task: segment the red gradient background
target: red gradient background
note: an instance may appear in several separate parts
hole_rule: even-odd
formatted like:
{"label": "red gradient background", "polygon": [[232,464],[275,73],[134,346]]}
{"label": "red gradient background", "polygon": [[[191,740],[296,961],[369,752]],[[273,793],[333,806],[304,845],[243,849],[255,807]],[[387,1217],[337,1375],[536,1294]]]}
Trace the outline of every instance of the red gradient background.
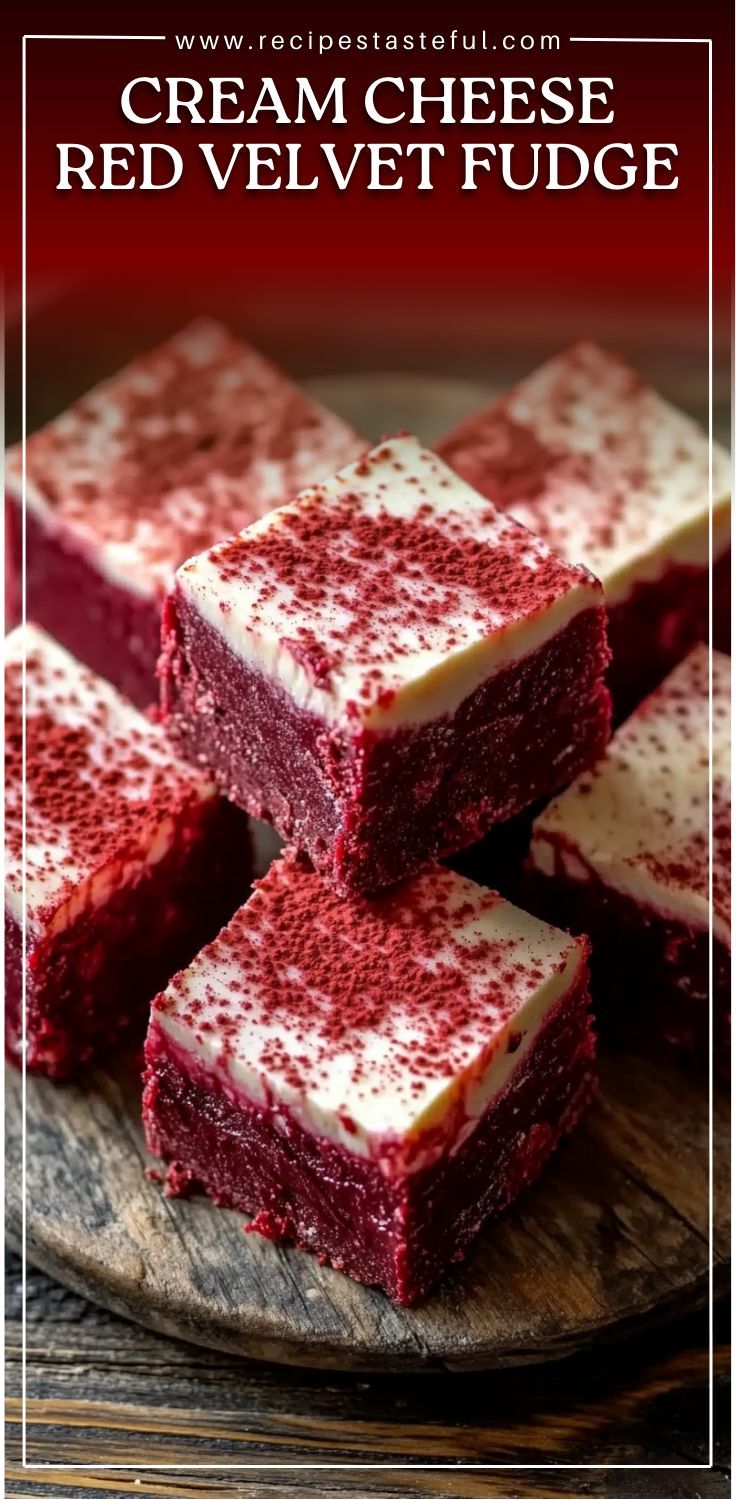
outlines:
{"label": "red gradient background", "polygon": [[[144,326],[177,320],[179,312],[237,306],[236,321],[254,330],[268,346],[297,345],[296,364],[378,362],[478,369],[489,341],[520,349],[589,333],[631,349],[640,344],[701,354],[707,346],[708,48],[701,44],[572,44],[571,35],[712,36],[714,80],[714,265],[717,341],[724,345],[733,250],[731,220],[733,167],[732,22],[726,4],[525,5],[509,0],[492,7],[288,5],[253,7],[136,4],[105,10],[89,5],[28,5],[22,18],[25,31],[165,31],[166,42],[27,40],[27,252],[29,311],[64,304],[63,337],[95,341],[104,323],[124,328],[134,344]],[[548,76],[611,75],[616,119],[612,126],[506,127],[380,127],[365,118],[360,97],[369,80],[382,74],[424,75],[430,83],[447,74]],[[244,192],[236,168],[226,192],[217,192],[203,168],[198,141],[301,140],[312,164],[318,140],[335,140],[345,152],[354,140],[442,140],[448,157],[436,166],[435,191],[368,192],[361,176],[342,194],[326,178],[315,192]],[[120,90],[136,74],[243,75],[251,102],[262,74],[271,74],[288,100],[295,76],[305,73],[317,89],[340,72],[353,106],[346,126],[133,126],[121,115]],[[480,174],[477,192],[460,192],[460,140],[574,140],[592,150],[610,140],[677,142],[680,184],[676,192],[608,191],[591,182],[574,192],[510,192],[495,174]],[[479,31],[483,25],[500,43],[495,52],[333,52],[179,51],[173,32],[346,31]],[[170,141],[186,157],[183,181],[170,192],[57,192],[57,141]],[[20,266],[20,34],[5,49],[10,172],[6,247],[12,316]],[[560,51],[503,51],[499,38],[506,32],[559,32]]]}

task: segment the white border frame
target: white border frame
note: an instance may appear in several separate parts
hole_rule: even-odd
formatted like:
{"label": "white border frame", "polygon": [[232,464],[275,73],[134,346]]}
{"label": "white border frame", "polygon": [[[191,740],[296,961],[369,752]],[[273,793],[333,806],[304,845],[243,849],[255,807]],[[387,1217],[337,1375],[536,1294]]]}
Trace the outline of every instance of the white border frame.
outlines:
{"label": "white border frame", "polygon": [[[366,1463],[188,1463],[166,1464],[27,1462],[27,1235],[26,1210],[27,1167],[26,1114],[26,870],[26,660],[22,664],[22,843],[23,857],[22,896],[24,917],[22,935],[22,1130],[21,1177],[22,1212],[21,1253],[22,1345],[21,1374],[21,1469],[33,1472],[103,1472],[112,1476],[123,1471],[148,1472],[215,1472],[388,1471],[533,1471],[566,1470],[702,1471],[714,1468],[713,1124],[713,937],[712,918],[709,933],[709,1089],[708,1174],[709,1339],[708,1463],[669,1464],[563,1463],[535,1464],[451,1463],[446,1464]],[[710,637],[708,739],[709,777],[709,904],[712,915],[713,875],[713,681],[712,669],[713,565],[713,38],[571,36],[570,43],[706,45],[708,49],[708,313],[709,593],[708,608]],[[25,33],[22,38],[22,211],[22,350],[21,354],[22,408],[22,546],[21,619],[26,624],[26,466],[27,410],[27,45],[28,41],[166,41],[166,34],[109,34]]]}

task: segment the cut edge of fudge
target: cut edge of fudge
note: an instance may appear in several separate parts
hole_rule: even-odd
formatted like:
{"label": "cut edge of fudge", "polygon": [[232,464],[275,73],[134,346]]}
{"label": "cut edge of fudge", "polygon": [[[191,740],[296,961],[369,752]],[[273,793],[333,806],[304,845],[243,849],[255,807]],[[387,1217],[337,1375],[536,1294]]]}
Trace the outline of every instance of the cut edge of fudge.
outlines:
{"label": "cut edge of fudge", "polygon": [[[174,971],[215,932],[247,891],[250,873],[250,846],[244,816],[224,802],[212,781],[172,755],[164,733],[32,623],[12,631],[5,642],[6,806],[5,893],[6,951],[6,1044],[12,1060],[19,1060],[24,992],[28,1066],[55,1076],[68,1074],[143,1019],[143,1006]],[[25,880],[23,864],[23,671],[26,679],[26,757]]]}
{"label": "cut edge of fudge", "polygon": [[562,1133],[571,1128],[592,1095],[594,1043],[587,1006],[587,945],[537,921],[497,896],[436,865],[388,896],[345,904],[293,849],[276,862],[229,925],[154,1002],[148,1039],[144,1118],[150,1151],[169,1163],[172,1192],[202,1186],[216,1202],[257,1215],[251,1227],[273,1239],[291,1239],[360,1280],[380,1284],[399,1302],[414,1302],[468,1245],[487,1216],[501,1211],[538,1172]]}
{"label": "cut edge of fudge", "polygon": [[[155,863],[171,825],[171,817],[184,804],[210,801],[218,794],[214,781],[175,755],[161,730],[33,623],[15,628],[6,638],[4,652],[8,733],[6,877],[6,904],[19,920],[22,882],[21,807],[22,747],[20,741],[23,664],[26,678],[26,920],[31,930],[45,921],[52,910],[61,921],[74,920],[76,902],[103,903],[110,891],[103,872],[113,844],[124,841],[128,847],[127,866],[132,873],[138,864]],[[101,826],[101,809],[108,815],[116,797],[119,832],[113,825],[108,842]],[[129,799],[131,823],[126,828],[124,804]],[[159,837],[146,848],[145,841],[154,830]]]}
{"label": "cut edge of fudge", "polygon": [[649,1050],[662,1039],[679,1050],[706,1056],[712,1026],[716,1071],[728,1074],[731,940],[730,893],[730,659],[713,652],[713,908],[709,904],[709,858],[708,647],[699,645],[615,733],[600,763],[551,803],[534,824],[523,886],[525,903],[546,918],[574,931],[585,931],[592,940],[592,990],[597,1016],[615,1029],[634,1030]]}
{"label": "cut edge of fudge", "polygon": [[[600,761],[551,802],[534,823],[530,856],[533,866],[542,873],[553,874],[555,845],[563,871],[572,879],[585,879],[588,868],[606,883],[661,913],[707,931],[710,918],[708,895],[708,647],[701,643],[688,656],[615,732]],[[728,838],[730,814],[730,659],[713,651],[714,932],[723,939],[730,937]]]}
{"label": "cut edge of fudge", "polygon": [[[380,444],[322,484],[313,486],[237,535],[186,561],[177,571],[176,588],[222,636],[236,656],[278,682],[301,707],[313,708],[330,723],[348,718],[376,731],[424,722],[451,712],[494,672],[541,647],[585,609],[603,606],[602,586],[585,568],[565,562],[535,535],[499,511],[414,437],[403,434]],[[383,644],[388,631],[393,660],[387,660]]]}
{"label": "cut edge of fudge", "polygon": [[240,534],[184,564],[164,605],[160,669],[162,718],[176,746],[214,774],[224,793],[254,816],[271,823],[345,892],[378,890],[477,840],[489,827],[558,789],[598,755],[609,734],[610,702],[603,675],[608,661],[602,589],[589,573],[564,562],[511,517],[503,516],[411,436],[384,442],[356,464]]}

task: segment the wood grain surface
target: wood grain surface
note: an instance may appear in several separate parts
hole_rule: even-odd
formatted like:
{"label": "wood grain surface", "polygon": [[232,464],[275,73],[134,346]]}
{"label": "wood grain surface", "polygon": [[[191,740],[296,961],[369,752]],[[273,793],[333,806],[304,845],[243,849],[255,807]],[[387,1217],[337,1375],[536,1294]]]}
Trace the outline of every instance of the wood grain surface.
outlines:
{"label": "wood grain surface", "polygon": [[[708,1369],[706,1316],[703,1312],[650,1336],[553,1365],[481,1375],[379,1376],[332,1374],[259,1364],[170,1341],[104,1313],[31,1271],[27,1287],[27,1465],[21,1468],[20,1433],[21,1268],[12,1257],[7,1276],[8,1388],[8,1494],[15,1500],[88,1500],[143,1496],[204,1500],[208,1497],[261,1497],[265,1500],[327,1500],[349,1496],[408,1497],[720,1497],[729,1495],[728,1307],[717,1312],[714,1393],[714,1466],[708,1469]],[[471,1465],[565,1464],[565,1469],[469,1469]],[[297,1467],[355,1464],[359,1469]],[[168,1463],[180,1465],[169,1472],[153,1466]],[[593,1468],[589,1465],[631,1465],[627,1468]]]}
{"label": "wood grain surface", "polygon": [[[412,1310],[395,1309],[380,1291],[361,1286],[298,1250],[242,1233],[243,1215],[214,1208],[205,1197],[171,1201],[143,1174],[148,1161],[139,1120],[138,1070],[95,1074],[84,1087],[59,1087],[29,1076],[27,1093],[27,1241],[29,1260],[90,1299],[161,1332],[250,1357],[323,1367],[374,1370],[476,1369],[556,1358],[704,1302],[708,1287],[707,1206],[707,1101],[704,1080],[672,1067],[613,1051],[602,1059],[601,1095],[579,1130],[564,1143],[541,1179],[504,1217],[484,1230],[464,1265],[453,1270],[424,1305]],[[723,1284],[728,1250],[725,1098],[716,1107],[715,1284]],[[8,1068],[9,1235],[15,1246],[20,1242],[20,1079]]]}

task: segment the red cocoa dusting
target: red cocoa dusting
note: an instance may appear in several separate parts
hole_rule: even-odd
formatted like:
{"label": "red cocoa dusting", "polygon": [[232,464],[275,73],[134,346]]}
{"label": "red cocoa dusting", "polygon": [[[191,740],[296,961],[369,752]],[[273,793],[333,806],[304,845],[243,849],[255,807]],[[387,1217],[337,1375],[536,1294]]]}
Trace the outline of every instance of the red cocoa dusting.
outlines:
{"label": "red cocoa dusting", "polygon": [[[208,556],[224,586],[248,582],[256,591],[247,626],[256,632],[275,619],[283,628],[282,642],[296,655],[295,643],[308,659],[307,668],[314,678],[314,662],[324,662],[334,674],[347,659],[363,671],[358,700],[373,702],[394,690],[390,665],[425,651],[453,650],[539,614],[590,576],[557,558],[523,527],[489,507],[437,504],[436,489],[445,471],[434,456],[420,449],[417,456],[427,470],[411,491],[412,509],[408,514],[393,514],[387,504],[373,510],[380,488],[377,476],[387,467],[395,469],[395,451],[389,444],[366,456],[352,472],[352,480],[370,479],[370,485],[347,486],[335,496],[316,487],[279,515],[278,523],[217,545]],[[301,624],[307,614],[310,628]]]}
{"label": "red cocoa dusting", "polygon": [[[707,901],[709,885],[709,763],[707,733],[709,682],[708,648],[704,645],[697,647],[638,708],[616,733],[607,752],[593,769],[584,773],[574,785],[574,796],[594,797],[599,783],[606,783],[613,769],[631,777],[636,793],[634,807],[641,808],[639,790],[643,767],[647,767],[645,823],[631,825],[628,863],[646,870],[663,889],[690,891]],[[718,652],[713,652],[713,910],[728,924],[731,907],[731,814],[730,777],[723,774],[723,749],[730,744],[730,659]],[[605,842],[605,826],[599,817],[592,829],[598,846]],[[683,761],[686,767],[685,779],[679,772]],[[585,847],[576,852],[585,858]]]}
{"label": "red cocoa dusting", "polygon": [[[272,1035],[259,1043],[249,1030],[248,1063],[263,1075],[276,1074],[298,1091],[330,1078],[336,1053],[347,1052],[351,1056],[350,1094],[369,1094],[376,1078],[372,1050],[378,1037],[388,1042],[380,1061],[382,1077],[422,1085],[467,1067],[469,1057],[488,1056],[512,1015],[534,991],[540,980],[539,953],[514,938],[494,941],[459,935],[460,924],[496,908],[502,899],[496,893],[473,886],[439,865],[381,897],[344,899],[293,850],[273,864],[251,898],[195,963],[195,971],[206,980],[207,1004],[217,1016],[218,1032],[226,1051],[234,1049],[253,1003]],[[188,994],[188,973],[184,971],[155,1002],[155,1010],[175,1013],[179,1023],[195,1031],[201,1024]],[[238,985],[228,993],[219,976],[236,964]],[[469,895],[461,913],[456,906],[464,887]],[[548,963],[547,974],[563,966]]]}
{"label": "red cocoa dusting", "polygon": [[[33,647],[27,653],[26,778],[26,843],[29,873],[55,877],[54,904],[66,896],[79,879],[113,860],[123,861],[146,851],[157,828],[168,818],[178,818],[183,809],[200,801],[202,781],[196,774],[170,757],[160,759],[165,742],[162,730],[117,701],[113,690],[75,662],[73,682],[41,648]],[[22,854],[22,663],[10,661],[5,672],[6,862],[18,871],[7,876],[20,889]]]}
{"label": "red cocoa dusting", "polygon": [[[695,891],[704,899],[708,899],[709,875],[708,809],[709,761],[706,732],[708,708],[708,651],[704,645],[696,649],[645,702],[629,722],[649,743],[654,764],[669,765],[672,756],[671,743],[658,733],[658,723],[673,718],[690,746],[699,739],[703,742],[698,764],[702,773],[696,802],[682,809],[675,763],[671,777],[657,779],[659,798],[651,807],[662,827],[671,830],[662,848],[642,854],[642,864],[666,887]],[[731,798],[730,781],[717,762],[717,747],[730,742],[730,660],[719,653],[713,653],[713,730],[714,756],[712,798],[713,822],[713,910],[725,923],[731,920]],[[695,765],[691,747],[688,756],[690,767]]]}
{"label": "red cocoa dusting", "polygon": [[[152,573],[166,585],[182,560],[291,497],[306,485],[327,476],[357,456],[364,444],[345,423],[310,400],[272,364],[217,323],[202,320],[154,350],[142,355],[27,441],[27,477],[61,519],[101,542],[135,543],[144,580]],[[11,451],[9,473],[20,472],[19,450]]]}
{"label": "red cocoa dusting", "polygon": [[443,458],[465,479],[502,509],[509,509],[564,555],[585,560],[589,549],[612,549],[624,538],[646,542],[649,514],[669,476],[676,474],[681,488],[683,471],[692,466],[692,498],[698,501],[707,490],[708,447],[705,436],[689,418],[665,404],[621,359],[583,342],[548,363],[494,403],[464,421],[437,446]]}

